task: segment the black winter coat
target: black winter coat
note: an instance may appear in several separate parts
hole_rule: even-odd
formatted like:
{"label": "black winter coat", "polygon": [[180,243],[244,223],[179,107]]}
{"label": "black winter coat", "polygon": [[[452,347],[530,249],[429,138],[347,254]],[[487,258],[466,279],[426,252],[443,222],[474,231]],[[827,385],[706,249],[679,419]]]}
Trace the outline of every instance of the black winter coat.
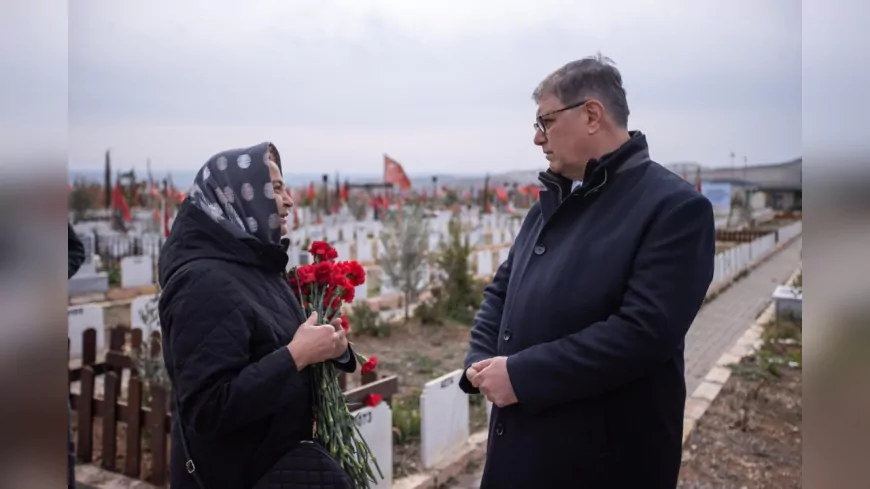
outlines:
{"label": "black winter coat", "polygon": [[[242,489],[251,487],[281,456],[312,435],[311,388],[307,371],[298,371],[286,346],[306,318],[285,277],[286,253],[280,246],[264,244],[252,237],[245,240],[236,238],[188,201],[183,203],[160,257],[159,276],[162,289],[159,308],[166,366],[181,407],[183,424],[197,472],[208,489]],[[185,459],[177,423],[173,423],[171,463],[171,488],[176,489],[199,489],[184,467]],[[351,361],[341,367],[352,372],[356,366],[352,354]]]}
{"label": "black winter coat", "polygon": [[[681,458],[682,421],[686,394],[684,375],[684,337],[702,304],[713,275],[715,235],[711,203],[687,182],[649,159],[645,136],[633,132],[631,139],[618,150],[588,165],[583,185],[571,192],[571,181],[548,171],[540,175],[546,189],[526,218],[508,256],[485,291],[485,299],[475,320],[466,365],[492,356],[507,356],[507,370],[519,403],[502,408],[493,407],[482,489],[660,489],[676,487]],[[466,392],[477,392],[464,377],[460,385]]]}

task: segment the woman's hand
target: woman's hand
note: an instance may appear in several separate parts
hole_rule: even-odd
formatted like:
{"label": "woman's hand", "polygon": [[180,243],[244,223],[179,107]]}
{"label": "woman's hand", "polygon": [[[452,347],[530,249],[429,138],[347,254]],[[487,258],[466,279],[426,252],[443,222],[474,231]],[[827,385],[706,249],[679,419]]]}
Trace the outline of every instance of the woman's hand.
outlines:
{"label": "woman's hand", "polygon": [[348,347],[348,343],[347,339],[346,332],[343,328],[341,323],[341,319],[337,317],[331,323],[334,329],[339,335],[339,339],[336,345],[333,356],[329,358],[335,359],[340,357],[346,352]]}
{"label": "woman's hand", "polygon": [[309,365],[322,362],[336,357],[335,352],[339,351],[340,345],[344,344],[344,348],[339,352],[343,352],[347,345],[343,329],[340,334],[332,325],[317,325],[318,316],[317,312],[312,312],[306,322],[299,326],[292,340],[287,347],[299,371]]}

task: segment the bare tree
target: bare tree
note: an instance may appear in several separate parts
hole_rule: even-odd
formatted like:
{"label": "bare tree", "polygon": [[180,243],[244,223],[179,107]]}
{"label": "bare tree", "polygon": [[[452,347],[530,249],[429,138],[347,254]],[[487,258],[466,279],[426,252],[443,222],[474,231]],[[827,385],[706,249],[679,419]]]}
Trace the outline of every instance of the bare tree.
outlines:
{"label": "bare tree", "polygon": [[84,219],[88,211],[93,207],[94,203],[90,190],[88,182],[78,177],[72,185],[72,189],[69,193],[69,209],[73,212],[75,222],[80,221]]}
{"label": "bare tree", "polygon": [[170,382],[165,365],[160,342],[152,341],[153,336],[160,331],[160,324],[158,310],[159,294],[155,294],[153,298],[147,302],[140,314],[140,318],[144,324],[143,333],[143,343],[139,351],[131,350],[127,352],[137,370],[140,378],[145,382],[146,386],[157,385],[166,388],[170,388]]}
{"label": "bare tree", "polygon": [[428,263],[428,222],[424,217],[424,207],[418,204],[406,204],[400,209],[387,212],[382,218],[383,226],[380,236],[382,251],[377,258],[377,262],[392,285],[400,290],[404,297],[404,311],[406,321],[410,318],[409,305],[428,285],[426,278]]}

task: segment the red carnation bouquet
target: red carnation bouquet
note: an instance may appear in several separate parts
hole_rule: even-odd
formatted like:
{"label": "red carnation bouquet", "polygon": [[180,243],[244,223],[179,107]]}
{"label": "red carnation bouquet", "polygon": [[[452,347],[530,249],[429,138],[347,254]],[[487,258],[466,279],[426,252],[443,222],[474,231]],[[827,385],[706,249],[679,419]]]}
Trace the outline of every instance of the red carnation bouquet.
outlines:
{"label": "red carnation bouquet", "polygon": [[[364,489],[377,482],[369,461],[373,462],[382,479],[382,473],[373,454],[360,433],[354,418],[350,412],[339,384],[337,371],[330,361],[309,366],[312,371],[312,381],[317,387],[314,392],[315,435],[348,473],[356,488]],[[288,274],[291,286],[307,316],[315,311],[325,324],[331,323],[336,317],[340,317],[344,330],[349,331],[349,323],[345,316],[339,315],[342,303],[354,301],[355,287],[365,282],[365,270],[357,261],[336,261],[338,255],[335,249],[326,242],[314,241],[308,250],[313,258],[313,264],[294,267]],[[353,351],[364,374],[373,371],[377,364],[377,357],[367,358]],[[368,398],[366,404],[371,404]]]}

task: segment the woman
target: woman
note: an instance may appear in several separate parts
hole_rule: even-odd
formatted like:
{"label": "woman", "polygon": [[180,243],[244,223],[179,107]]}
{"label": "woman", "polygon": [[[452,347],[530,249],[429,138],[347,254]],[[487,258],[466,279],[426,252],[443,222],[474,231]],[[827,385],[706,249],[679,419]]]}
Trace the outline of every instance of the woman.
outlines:
{"label": "woman", "polygon": [[[175,489],[251,488],[283,456],[312,437],[311,387],[305,366],[335,358],[340,368],[350,373],[357,368],[340,324],[317,326],[316,313],[306,319],[284,276],[288,258],[280,237],[287,233],[286,218],[294,204],[283,179],[279,154],[272,144],[264,143],[250,148],[223,152],[212,157],[199,171],[188,197],[182,204],[159,259],[159,280],[163,290],[159,304],[165,363],[172,385],[174,419],[171,456],[171,486]],[[185,447],[196,467],[191,475]]]}

